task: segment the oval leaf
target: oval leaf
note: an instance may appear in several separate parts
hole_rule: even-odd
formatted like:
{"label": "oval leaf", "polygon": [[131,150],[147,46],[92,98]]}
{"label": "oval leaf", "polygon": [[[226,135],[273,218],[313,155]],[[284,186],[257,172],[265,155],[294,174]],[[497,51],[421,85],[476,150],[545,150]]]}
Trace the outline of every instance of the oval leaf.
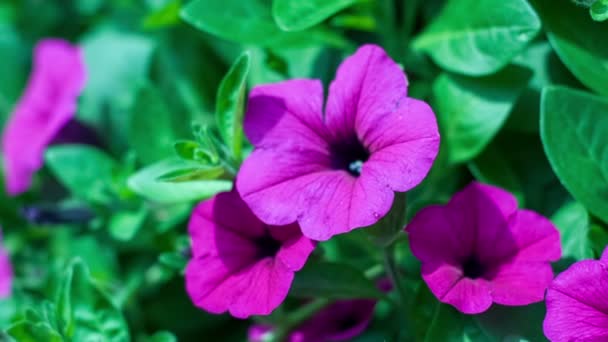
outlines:
{"label": "oval leaf", "polygon": [[165,174],[190,167],[198,167],[201,165],[194,163],[190,163],[176,158],[172,158],[151,165],[141,170],[129,178],[128,185],[133,191],[150,200],[161,203],[174,203],[201,200],[212,196],[220,192],[232,189],[232,182],[225,180],[185,181],[175,183],[159,180],[159,177]]}
{"label": "oval leaf", "polygon": [[361,271],[348,265],[344,264],[324,262],[318,263],[309,262],[303,269],[296,274],[290,293],[292,295],[297,297],[312,298],[318,297],[336,299],[363,298],[379,298],[383,297],[383,293],[379,291],[372,281],[366,278]]}
{"label": "oval leaf", "polygon": [[583,92],[560,87],[548,87],[543,90],[541,105],[541,136],[545,151],[553,169],[567,190],[592,213],[608,223],[608,101],[599,97]]}
{"label": "oval leaf", "polygon": [[273,0],[273,17],[280,28],[287,31],[296,31],[306,29],[319,23],[336,13],[348,7],[357,2],[357,0]]}
{"label": "oval leaf", "polygon": [[436,18],[414,42],[414,48],[424,51],[430,55],[436,63],[446,70],[469,75],[481,75],[493,73],[504,66],[534,38],[541,28],[541,23],[535,12],[525,0],[496,1],[492,0],[450,0]]}

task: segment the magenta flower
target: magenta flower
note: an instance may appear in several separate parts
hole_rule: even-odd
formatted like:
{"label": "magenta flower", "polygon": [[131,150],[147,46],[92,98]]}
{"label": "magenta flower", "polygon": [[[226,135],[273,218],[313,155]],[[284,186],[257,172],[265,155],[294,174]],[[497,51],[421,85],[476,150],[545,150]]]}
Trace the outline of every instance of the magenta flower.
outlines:
{"label": "magenta flower", "polygon": [[302,236],[297,224],[279,227],[266,225],[254,216],[236,192],[219,193],[212,199],[202,202],[195,208],[189,223],[189,232],[192,242],[193,256],[186,269],[186,289],[194,303],[199,307],[211,313],[222,313],[228,310],[234,317],[245,318],[251,315],[267,315],[280,305],[287,295],[294,277],[294,273],[302,268],[314,247],[314,242]]}
{"label": "magenta flower", "polygon": [[[361,299],[362,300],[353,300],[337,301],[319,312],[289,334],[288,342],[317,342],[340,341],[349,341],[364,332],[372,318],[376,302],[377,301]],[[262,342],[265,334],[273,332],[273,327],[268,325],[256,325],[251,326],[248,333],[250,342]]]}
{"label": "magenta flower", "polygon": [[584,341],[608,341],[608,248],[606,248],[600,260],[588,260],[580,261],[572,265],[565,271],[558,275],[548,288],[546,299],[547,311],[543,326],[546,337],[555,342]]}
{"label": "magenta flower", "polygon": [[2,145],[7,192],[12,195],[16,195],[26,191],[30,187],[32,175],[42,166],[44,150],[62,128],[73,118],[77,105],[76,101],[85,84],[86,72],[81,52],[78,47],[73,46],[68,42],[56,39],[47,39],[39,42],[35,49],[33,67],[29,82],[23,95],[13,112],[2,137]]}
{"label": "magenta flower", "polygon": [[329,89],[329,96],[323,112],[323,86],[319,80],[301,79],[256,87],[251,91],[245,121],[245,132],[255,149],[242,166],[237,181],[237,188],[244,200],[261,220],[269,224],[283,225],[298,221],[304,235],[314,240],[326,240],[335,235],[375,223],[391,209],[395,191],[404,192],[419,184],[428,172],[438,152],[439,138],[435,115],[425,102],[407,97],[407,80],[398,65],[378,46],[366,45],[344,61]]}
{"label": "magenta flower", "polygon": [[553,273],[549,262],[558,260],[561,255],[559,233],[550,221],[537,213],[527,210],[518,210],[515,197],[503,190],[496,187],[473,182],[453,197],[447,205],[427,207],[418,213],[406,229],[409,235],[412,252],[421,262],[422,277],[434,295],[442,302],[451,304],[463,313],[474,314],[487,310],[493,302],[508,306],[525,305],[543,300],[545,290],[553,278]]}

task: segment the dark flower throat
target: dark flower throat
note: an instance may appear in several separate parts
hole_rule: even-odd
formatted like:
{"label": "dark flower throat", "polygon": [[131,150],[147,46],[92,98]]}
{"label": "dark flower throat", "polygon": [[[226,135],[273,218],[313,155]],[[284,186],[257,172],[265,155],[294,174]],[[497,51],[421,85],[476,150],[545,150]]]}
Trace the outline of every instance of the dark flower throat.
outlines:
{"label": "dark flower throat", "polygon": [[273,257],[277,254],[281,247],[281,242],[274,239],[270,234],[267,234],[257,239],[256,238],[255,243],[258,248],[258,256],[261,258],[269,257]]}
{"label": "dark flower throat", "polygon": [[370,153],[356,137],[355,137],[343,142],[334,144],[330,146],[332,168],[338,170],[342,170],[346,171],[353,176],[356,177],[360,176],[362,169],[364,163],[369,159]]}
{"label": "dark flower throat", "polygon": [[463,267],[463,273],[465,277],[473,279],[479,278],[485,273],[485,269],[484,267],[475,256],[471,256],[464,262]]}

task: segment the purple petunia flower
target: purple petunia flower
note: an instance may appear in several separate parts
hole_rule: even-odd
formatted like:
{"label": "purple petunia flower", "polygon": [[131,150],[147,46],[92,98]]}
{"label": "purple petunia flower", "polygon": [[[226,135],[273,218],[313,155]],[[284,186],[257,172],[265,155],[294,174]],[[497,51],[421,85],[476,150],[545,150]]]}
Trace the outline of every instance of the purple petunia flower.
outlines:
{"label": "purple petunia flower", "polygon": [[294,273],[302,268],[314,247],[314,242],[302,236],[298,226],[294,224],[279,227],[266,225],[257,219],[235,191],[217,194],[213,199],[202,202],[195,208],[189,223],[189,232],[192,242],[193,257],[188,264],[185,275],[187,292],[197,306],[211,313],[222,313],[228,310],[234,317],[245,318],[251,315],[269,315],[286,297],[294,277]]}
{"label": "purple petunia flower", "polygon": [[[361,334],[368,326],[372,318],[376,302],[373,300],[359,299],[361,300],[353,300],[337,301],[319,312],[289,334],[288,342],[318,342],[341,341],[348,341]],[[254,342],[262,342],[265,335],[273,330],[273,327],[268,325],[253,325],[248,331],[249,341]]]}
{"label": "purple petunia flower", "polygon": [[9,256],[7,252],[4,248],[0,246],[0,298],[5,298],[10,296],[12,291],[12,287],[13,271]]}
{"label": "purple petunia flower", "polygon": [[15,109],[4,131],[2,142],[7,192],[12,195],[20,194],[30,187],[32,175],[43,165],[43,156],[45,148],[74,116],[77,105],[76,101],[85,84],[86,74],[84,63],[80,49],[63,40],[53,39],[47,39],[39,42],[35,49],[32,73],[26,89]]}
{"label": "purple petunia flower", "polygon": [[584,341],[608,341],[608,248],[606,248],[600,260],[586,260],[577,262],[556,277],[549,287],[546,296],[547,311],[543,326],[546,337],[555,342]]}
{"label": "purple petunia flower", "polygon": [[550,221],[537,213],[527,210],[518,210],[515,197],[503,190],[496,187],[474,182],[456,194],[446,206],[430,206],[419,212],[407,227],[412,252],[421,262],[422,277],[434,295],[442,302],[451,304],[463,313],[474,314],[487,310],[493,302],[510,306],[531,304],[543,300],[545,290],[553,278],[553,273],[549,262],[559,260],[561,253],[559,233]]}
{"label": "purple petunia flower", "polygon": [[304,235],[315,240],[326,240],[335,235],[374,224],[390,210],[395,191],[404,192],[419,184],[428,172],[438,152],[439,136],[435,115],[425,102],[407,97],[407,80],[398,65],[378,46],[366,45],[344,61],[329,89],[329,95],[323,111],[323,86],[319,80],[301,79],[256,87],[251,91],[245,121],[245,133],[255,148],[242,166],[237,181],[237,188],[244,200],[261,220],[270,224],[283,225],[298,221]]}

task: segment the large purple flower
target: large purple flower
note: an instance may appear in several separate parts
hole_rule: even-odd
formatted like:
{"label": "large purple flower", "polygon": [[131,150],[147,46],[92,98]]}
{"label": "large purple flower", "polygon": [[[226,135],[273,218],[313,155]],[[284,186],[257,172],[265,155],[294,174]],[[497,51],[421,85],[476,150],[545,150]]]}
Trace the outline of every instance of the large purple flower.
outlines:
{"label": "large purple flower", "polygon": [[606,248],[600,260],[584,260],[571,265],[567,270],[557,276],[548,289],[546,297],[547,312],[544,323],[544,334],[553,342],[586,341],[608,341],[608,248]]}
{"label": "large purple flower", "polygon": [[237,182],[237,188],[244,200],[261,220],[270,224],[283,225],[298,221],[304,235],[315,240],[326,240],[335,235],[375,223],[391,209],[395,191],[404,192],[419,184],[428,172],[438,152],[439,138],[435,115],[425,102],[407,97],[407,80],[398,65],[378,46],[366,45],[344,61],[330,87],[327,102],[323,111],[323,86],[319,80],[300,79],[256,87],[251,91],[245,121],[245,133],[256,149],[242,165]]}
{"label": "large purple flower", "polygon": [[493,302],[509,306],[524,305],[543,300],[545,290],[553,278],[550,262],[560,259],[561,251],[558,231],[548,219],[532,211],[518,209],[516,199],[510,193],[495,187],[474,182],[453,197],[447,205],[427,207],[418,213],[407,227],[412,252],[421,262],[422,277],[432,292],[440,301],[454,306],[463,313],[471,314],[480,313],[488,309]]}
{"label": "large purple flower", "polygon": [[228,310],[234,317],[245,318],[251,315],[269,315],[286,297],[292,282],[295,272],[302,268],[314,247],[313,241],[303,237],[297,224],[279,227],[266,225],[254,216],[236,192],[219,193],[212,199],[202,202],[195,208],[189,223],[189,232],[191,237],[193,256],[186,269],[186,289],[194,303],[199,307],[212,313],[222,313]]}
{"label": "large purple flower", "polygon": [[[340,341],[349,341],[363,332],[367,327],[371,321],[376,303],[376,301],[372,300],[361,299],[359,300],[348,300],[338,301],[325,308],[291,332],[288,338],[288,342],[317,342]],[[273,327],[266,325],[255,325],[250,328],[248,333],[250,342],[263,342],[265,334],[272,332]]]}
{"label": "large purple flower", "polygon": [[26,89],[15,109],[4,131],[2,143],[7,192],[12,195],[20,194],[30,187],[32,175],[43,165],[43,156],[45,148],[73,117],[75,113],[77,98],[85,86],[86,72],[80,49],[63,40],[53,39],[39,41],[35,49],[32,73]]}

